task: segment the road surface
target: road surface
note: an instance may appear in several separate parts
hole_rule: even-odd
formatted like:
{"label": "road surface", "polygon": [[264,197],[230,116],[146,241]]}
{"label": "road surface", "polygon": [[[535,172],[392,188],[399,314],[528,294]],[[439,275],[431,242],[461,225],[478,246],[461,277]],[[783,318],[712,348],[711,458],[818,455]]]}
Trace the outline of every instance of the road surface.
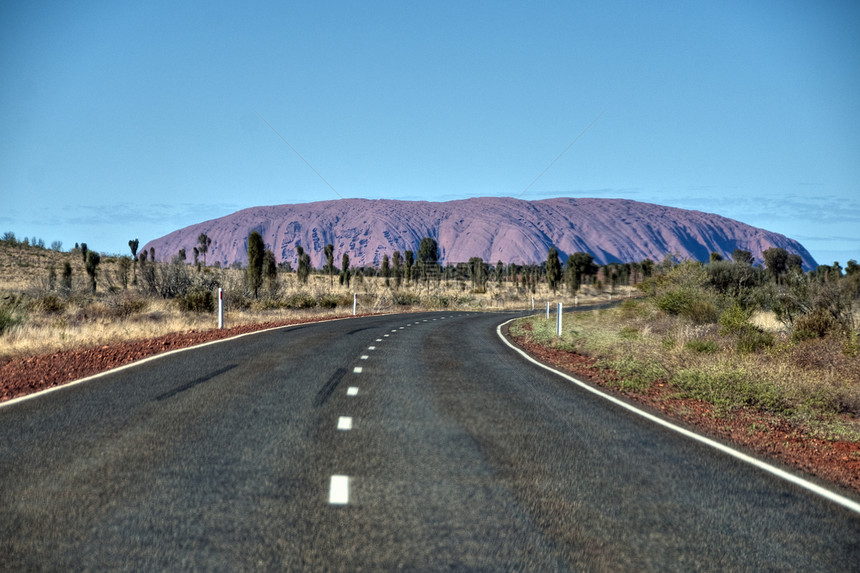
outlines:
{"label": "road surface", "polygon": [[446,312],[350,319],[269,331],[169,355],[80,384],[0,408],[0,570],[276,570],[691,571],[738,570],[855,571],[860,559],[860,516],[785,481],[625,411],[524,360],[497,339],[496,326],[512,315]]}

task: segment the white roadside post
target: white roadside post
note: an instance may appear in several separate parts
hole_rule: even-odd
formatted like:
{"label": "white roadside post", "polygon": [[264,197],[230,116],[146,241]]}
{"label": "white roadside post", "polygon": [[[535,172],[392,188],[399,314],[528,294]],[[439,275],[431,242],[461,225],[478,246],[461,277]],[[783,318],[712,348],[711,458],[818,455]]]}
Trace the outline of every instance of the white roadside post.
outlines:
{"label": "white roadside post", "polygon": [[557,305],[557,336],[561,338],[562,332],[562,314],[563,308],[562,303],[559,302]]}
{"label": "white roadside post", "polygon": [[575,295],[574,302],[575,306],[578,306],[578,297],[579,296]]}
{"label": "white roadside post", "polygon": [[535,301],[533,295],[531,298],[531,310],[534,311],[535,309]]}
{"label": "white roadside post", "polygon": [[222,288],[218,288],[218,328],[223,330],[223,293]]}
{"label": "white roadside post", "polygon": [[548,300],[546,303],[546,320],[549,320],[550,316],[550,303]]}
{"label": "white roadside post", "polygon": [[354,293],[353,308],[353,316],[356,316],[357,314],[357,293]]}

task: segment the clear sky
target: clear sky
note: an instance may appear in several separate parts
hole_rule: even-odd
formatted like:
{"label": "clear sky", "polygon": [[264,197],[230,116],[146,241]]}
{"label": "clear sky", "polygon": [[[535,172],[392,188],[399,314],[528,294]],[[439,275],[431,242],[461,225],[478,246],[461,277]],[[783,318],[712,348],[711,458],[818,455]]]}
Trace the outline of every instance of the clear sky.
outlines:
{"label": "clear sky", "polygon": [[[712,212],[796,238],[822,263],[860,259],[860,2],[846,1],[535,1],[330,2],[24,1],[0,1],[0,232],[63,242],[65,250],[82,241],[100,252],[128,253],[127,240],[137,237],[142,244],[178,228],[248,207],[349,197],[442,200],[482,196],[549,197],[616,197]],[[269,122],[329,184],[304,163],[264,121]],[[536,182],[532,183],[575,139],[574,143]]]}

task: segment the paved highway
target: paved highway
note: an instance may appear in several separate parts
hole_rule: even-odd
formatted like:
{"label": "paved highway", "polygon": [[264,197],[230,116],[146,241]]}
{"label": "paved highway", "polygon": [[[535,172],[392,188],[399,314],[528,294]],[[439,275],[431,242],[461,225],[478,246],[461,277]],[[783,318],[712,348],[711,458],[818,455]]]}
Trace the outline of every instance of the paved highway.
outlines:
{"label": "paved highway", "polygon": [[169,355],[80,384],[0,408],[0,570],[281,570],[688,571],[705,570],[856,571],[860,558],[860,515],[724,454],[643,419],[527,362],[497,339],[496,328],[509,314],[426,313],[344,320],[269,331]]}

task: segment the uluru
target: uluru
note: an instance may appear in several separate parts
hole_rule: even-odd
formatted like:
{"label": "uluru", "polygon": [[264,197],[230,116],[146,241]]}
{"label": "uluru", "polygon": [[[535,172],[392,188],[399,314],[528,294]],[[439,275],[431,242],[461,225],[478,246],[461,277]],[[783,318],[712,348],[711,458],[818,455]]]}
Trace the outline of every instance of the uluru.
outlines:
{"label": "uluru", "polygon": [[157,260],[170,261],[182,248],[190,254],[204,232],[211,240],[206,263],[226,266],[247,261],[246,242],[250,231],[259,231],[278,262],[297,263],[296,246],[301,244],[316,268],[324,264],[324,246],[333,244],[338,261],[343,252],[349,255],[352,266],[379,266],[384,255],[411,250],[417,253],[421,238],[430,237],[437,241],[442,264],[465,262],[476,256],[488,262],[528,264],[544,262],[550,247],[556,246],[563,261],[575,251],[591,253],[596,263],[660,261],[669,253],[683,259],[707,261],[713,251],[729,259],[735,249],[747,250],[761,263],[763,251],[776,246],[801,257],[807,270],[818,265],[801,243],[777,233],[758,228],[719,215],[623,199],[557,198],[531,201],[500,197],[488,197],[439,202],[390,200],[346,199],[285,205],[252,207],[183,228],[145,244],[144,249],[154,248]]}

